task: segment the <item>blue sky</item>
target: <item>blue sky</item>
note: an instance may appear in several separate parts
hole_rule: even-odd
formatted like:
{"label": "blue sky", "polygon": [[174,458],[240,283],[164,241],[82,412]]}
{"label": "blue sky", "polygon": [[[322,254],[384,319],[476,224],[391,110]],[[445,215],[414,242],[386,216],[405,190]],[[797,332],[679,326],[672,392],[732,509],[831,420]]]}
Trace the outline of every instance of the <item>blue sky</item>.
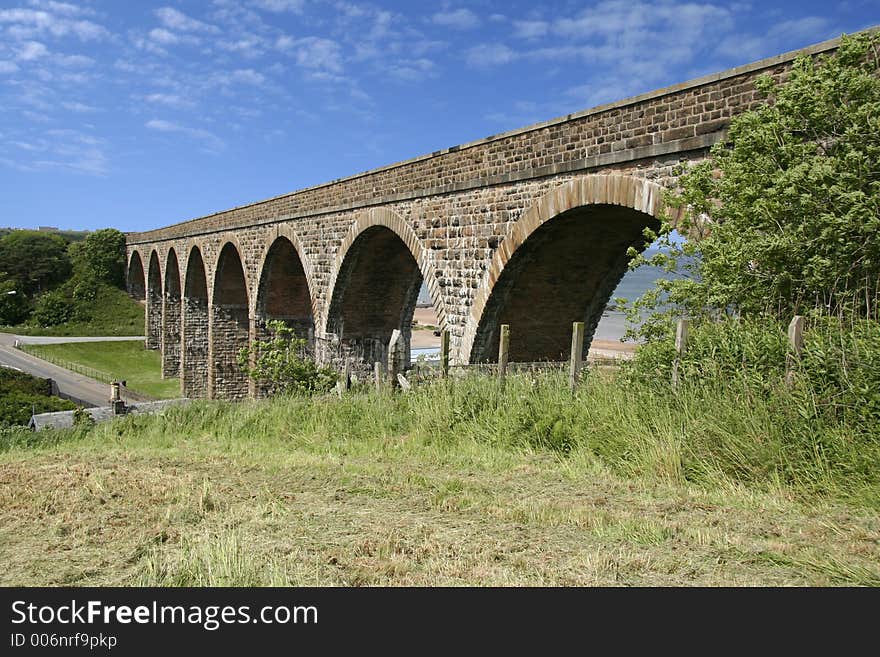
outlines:
{"label": "blue sky", "polygon": [[193,0],[156,2],[109,0],[0,0],[0,226],[88,229],[112,226],[125,230],[146,230],[266,198],[714,72],[880,23],[880,1],[730,3],[666,0],[604,0],[597,2],[519,2],[515,0],[437,3],[312,0]]}

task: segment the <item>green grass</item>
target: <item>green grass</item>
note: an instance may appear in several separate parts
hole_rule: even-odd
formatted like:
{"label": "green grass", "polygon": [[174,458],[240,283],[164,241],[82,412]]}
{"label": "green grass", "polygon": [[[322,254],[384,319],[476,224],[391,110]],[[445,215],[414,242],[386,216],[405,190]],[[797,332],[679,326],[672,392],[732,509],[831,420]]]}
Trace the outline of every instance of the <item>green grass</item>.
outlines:
{"label": "green grass", "polygon": [[96,299],[89,303],[91,318],[87,321],[73,321],[55,326],[45,327],[26,324],[0,327],[2,331],[25,335],[66,336],[135,336],[144,334],[144,307],[129,297],[125,291],[110,286],[102,285],[99,289]]}
{"label": "green grass", "polygon": [[511,376],[502,392],[491,376],[417,387],[407,394],[356,392],[344,398],[285,398],[247,403],[199,402],[166,410],[162,416],[135,416],[72,432],[0,435],[0,557],[7,566],[0,575],[1,585],[463,585],[880,585],[880,511],[877,437],[794,416],[772,395],[750,398],[732,386],[684,387],[676,394],[631,384],[594,370],[573,399],[563,375]]}
{"label": "green grass", "polygon": [[24,345],[21,349],[35,356],[101,380],[126,379],[128,389],[161,399],[175,398],[180,397],[180,384],[178,379],[161,379],[161,357],[159,351],[145,349],[142,341],[122,341],[120,342],[89,342],[46,345]]}

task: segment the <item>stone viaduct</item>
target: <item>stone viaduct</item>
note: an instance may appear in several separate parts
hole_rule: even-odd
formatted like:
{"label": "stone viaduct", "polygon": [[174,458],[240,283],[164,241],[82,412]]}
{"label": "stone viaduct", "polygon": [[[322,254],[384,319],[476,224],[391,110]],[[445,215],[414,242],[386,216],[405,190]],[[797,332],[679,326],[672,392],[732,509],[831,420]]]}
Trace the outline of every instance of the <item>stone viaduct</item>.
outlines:
{"label": "stone viaduct", "polygon": [[729,118],[762,102],[753,83],[762,74],[784,78],[795,56],[834,50],[835,40],[724,72],[288,194],[156,230],[127,234],[128,291],[146,304],[146,347],[161,350],[164,377],[180,376],[183,396],[236,399],[259,393],[236,362],[239,350],[264,334],[267,319],[282,319],[309,337],[319,359],[329,363],[346,356],[366,364],[383,359],[393,329],[401,330],[407,355],[411,320],[422,281],[426,284],[442,327],[449,331],[453,364],[493,361],[501,323],[511,324],[510,361],[554,360],[567,357],[572,321],[586,321],[585,351],[609,297],[626,270],[628,247],[644,248],[643,228],[658,225],[664,211],[663,190],[675,186],[680,167],[705,158],[710,147],[724,137]]}

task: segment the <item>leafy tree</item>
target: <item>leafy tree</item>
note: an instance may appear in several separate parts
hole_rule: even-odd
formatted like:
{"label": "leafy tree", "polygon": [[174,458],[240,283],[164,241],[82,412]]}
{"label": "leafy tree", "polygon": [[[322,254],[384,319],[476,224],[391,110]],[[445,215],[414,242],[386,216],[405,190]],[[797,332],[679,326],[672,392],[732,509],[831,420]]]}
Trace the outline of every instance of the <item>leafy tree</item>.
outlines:
{"label": "leafy tree", "polygon": [[54,290],[43,294],[37,299],[32,317],[34,321],[41,326],[55,326],[66,322],[74,318],[76,314],[76,309],[75,305],[69,297],[61,290]]}
{"label": "leafy tree", "polygon": [[294,331],[282,321],[272,320],[267,323],[267,328],[271,334],[269,339],[257,341],[250,347],[243,348],[239,354],[239,363],[252,379],[269,387],[271,393],[288,393],[309,394],[331,390],[336,381],[336,374],[331,370],[319,367],[307,353],[307,341],[297,336]]}
{"label": "leafy tree", "polygon": [[666,221],[659,234],[646,235],[666,248],[656,257],[635,257],[633,267],[647,263],[673,269],[682,256],[688,256],[684,278],[664,281],[630,307],[630,320],[643,319],[644,310],[653,311],[641,329],[629,331],[651,340],[667,332],[671,314],[752,316],[766,313],[780,318],[821,308],[823,313],[845,311],[864,316],[874,311],[880,274],[880,34],[866,34],[843,37],[835,54],[797,59],[784,83],[763,76],[756,84],[769,102],[732,120],[727,141],[712,148],[710,158],[686,171],[680,179],[680,191],[668,197],[672,206],[686,206],[688,218],[677,228],[692,238],[682,246],[670,239],[671,226]]}
{"label": "leafy tree", "polygon": [[4,276],[0,275],[0,324],[7,325],[15,325],[25,320],[28,316],[30,312],[30,307],[27,299],[24,295],[16,289],[16,285],[14,281],[8,279]]}
{"label": "leafy tree", "polygon": [[71,267],[67,252],[67,243],[58,235],[27,230],[16,230],[0,238],[0,271],[4,271],[16,284],[18,292],[29,296],[49,289],[53,285],[63,281],[70,275]]}
{"label": "leafy tree", "polygon": [[123,289],[125,285],[125,235],[118,230],[111,228],[106,228],[91,233],[81,242],[72,243],[69,248],[70,258],[77,276],[85,280],[95,280],[113,285]]}

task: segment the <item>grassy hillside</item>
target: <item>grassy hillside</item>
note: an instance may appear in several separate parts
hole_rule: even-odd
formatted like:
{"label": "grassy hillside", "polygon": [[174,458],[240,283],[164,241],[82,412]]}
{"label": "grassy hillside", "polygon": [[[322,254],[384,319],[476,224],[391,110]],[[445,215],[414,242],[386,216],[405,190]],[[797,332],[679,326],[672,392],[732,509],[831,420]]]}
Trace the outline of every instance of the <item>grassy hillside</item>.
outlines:
{"label": "grassy hillside", "polygon": [[109,381],[118,379],[126,380],[128,389],[161,399],[180,397],[180,379],[161,379],[161,357],[159,351],[145,349],[141,341],[126,341],[122,342],[89,342],[48,345],[24,345],[23,349],[35,356],[104,381]]}
{"label": "grassy hillside", "polygon": [[104,285],[99,288],[97,298],[89,304],[91,318],[87,321],[73,321],[55,326],[45,327],[29,324],[1,327],[0,330],[23,335],[74,336],[111,336],[144,335],[144,307],[129,297],[127,293],[115,287]]}
{"label": "grassy hillside", "polygon": [[423,387],[406,394],[354,394],[344,399],[286,399],[242,403],[200,402],[166,411],[163,417],[132,417],[88,429],[50,434],[6,434],[0,444],[0,556],[6,564],[0,584],[229,585],[292,584],[343,585],[880,585],[880,506],[877,438],[802,419],[772,394],[753,398],[731,386],[683,388],[676,394],[619,382],[594,370],[573,400],[561,375],[510,378],[502,392],[491,377]]}

